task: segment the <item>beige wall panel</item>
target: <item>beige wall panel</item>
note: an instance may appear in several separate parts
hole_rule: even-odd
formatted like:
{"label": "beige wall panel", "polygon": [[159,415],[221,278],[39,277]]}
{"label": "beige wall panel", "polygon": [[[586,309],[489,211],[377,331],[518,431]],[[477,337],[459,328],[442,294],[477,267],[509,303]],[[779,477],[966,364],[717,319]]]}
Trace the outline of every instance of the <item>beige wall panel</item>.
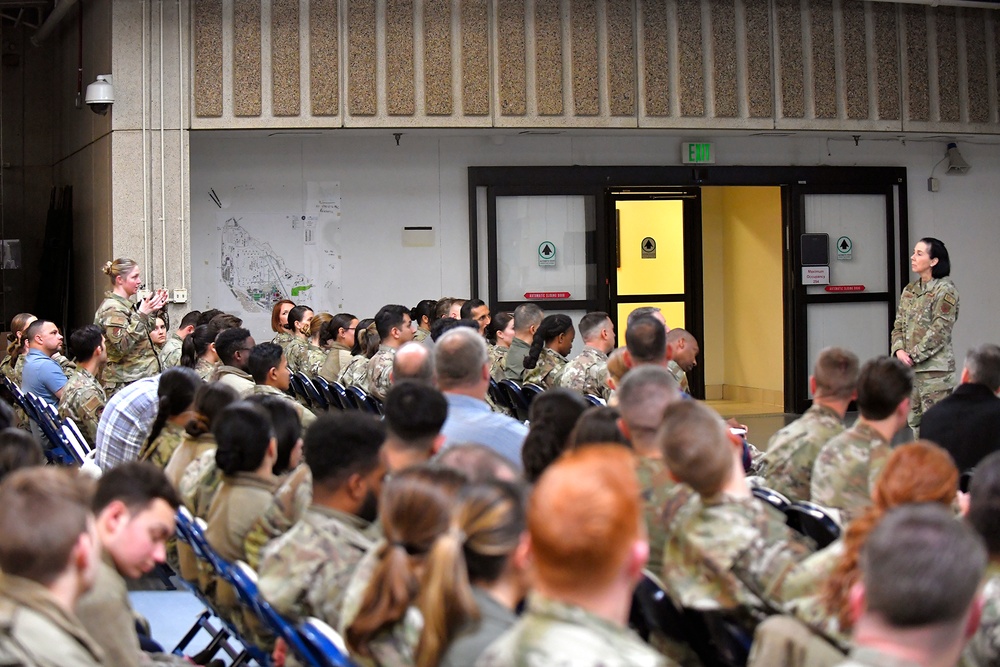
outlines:
{"label": "beige wall panel", "polygon": [[959,122],[960,116],[959,59],[957,29],[957,14],[954,8],[940,7],[935,11],[938,84],[938,100],[941,122]]}
{"label": "beige wall panel", "polygon": [[985,123],[990,121],[990,107],[986,43],[986,10],[978,10],[964,9],[964,16],[965,42],[967,53],[968,107],[968,121],[975,123]]}
{"label": "beige wall panel", "polygon": [[310,113],[314,116],[339,116],[339,61],[338,0],[311,0],[309,11],[309,64],[310,70],[309,81]]}
{"label": "beige wall panel", "polygon": [[611,0],[605,2],[607,30],[608,78],[608,93],[611,116],[634,116],[636,112],[635,96],[636,90],[636,70],[634,18],[633,4]]}
{"label": "beige wall panel", "polygon": [[772,63],[770,13],[766,3],[747,0],[744,4],[747,51],[746,55],[747,69],[747,82],[748,110],[750,118],[771,118],[774,112],[772,90]]}
{"label": "beige wall panel", "polygon": [[497,29],[498,49],[497,53],[498,67],[498,90],[500,102],[500,114],[504,116],[523,116],[527,113],[526,98],[526,61],[525,22],[525,0],[497,0]]}
{"label": "beige wall panel", "polygon": [[462,113],[466,116],[488,116],[490,112],[490,84],[489,13],[487,0],[461,0],[461,64],[462,86]]}
{"label": "beige wall panel", "polygon": [[648,116],[670,116],[670,91],[669,80],[670,56],[668,46],[668,38],[670,28],[665,0],[640,0],[642,15],[642,48],[644,59],[644,65],[642,74],[644,86],[644,114]]}
{"label": "beige wall panel", "polygon": [[378,112],[376,82],[377,61],[375,0],[348,0],[348,51],[347,74],[347,106],[350,114],[354,116],[373,116]]}
{"label": "beige wall panel", "polygon": [[842,4],[844,59],[844,75],[847,118],[853,119],[868,119],[870,114],[869,107],[869,86],[867,46],[872,40],[867,39],[865,15],[867,3],[847,2]]}
{"label": "beige wall panel", "polygon": [[907,5],[902,7],[906,44],[906,90],[907,108],[906,119],[913,121],[930,121],[930,105],[927,27],[927,8]]}
{"label": "beige wall panel", "polygon": [[884,120],[901,120],[900,103],[900,73],[898,41],[899,22],[897,18],[898,8],[895,4],[875,2],[868,4],[873,15],[874,33],[877,37],[874,41],[877,101],[877,110],[878,118]]}
{"label": "beige wall panel", "polygon": [[825,119],[838,118],[837,102],[838,87],[836,77],[837,73],[834,31],[833,4],[832,0],[811,0],[811,24],[812,68],[814,112],[816,118]]}
{"label": "beige wall panel", "polygon": [[701,4],[700,0],[677,0],[677,18],[679,71],[678,90],[681,116],[705,116],[705,86],[702,35]]}
{"label": "beige wall panel", "polygon": [[451,44],[452,24],[451,0],[424,0],[423,6],[424,54],[424,106],[426,115],[449,115],[453,113],[454,105],[452,86],[453,80],[452,48]]}
{"label": "beige wall panel", "polygon": [[272,113],[276,116],[298,116],[301,112],[299,7],[299,0],[271,0],[271,39]]}
{"label": "beige wall panel", "polygon": [[538,115],[543,116],[555,116],[564,114],[563,91],[563,56],[561,5],[560,0],[535,0],[534,26],[535,50],[535,93]]}
{"label": "beige wall panel", "polygon": [[736,21],[734,0],[710,0],[712,24],[714,92],[714,116],[718,117],[735,118],[740,114],[737,98],[737,67],[738,63],[737,52]]}
{"label": "beige wall panel", "polygon": [[193,3],[194,77],[193,85],[194,113],[202,117],[220,117],[223,112],[223,44],[222,29],[223,17],[221,0],[200,0]]}
{"label": "beige wall panel", "polygon": [[233,27],[234,31],[233,50],[233,95],[235,116],[260,116],[262,107],[261,95],[261,0],[233,0],[234,10]]}
{"label": "beige wall panel", "polygon": [[600,112],[598,46],[598,33],[597,0],[570,0],[571,8],[570,14],[571,34],[573,113],[577,116],[597,116]]}
{"label": "beige wall panel", "polygon": [[779,72],[781,107],[777,112],[782,118],[801,118],[805,117],[802,33],[802,18],[799,0],[776,0],[777,17]]}
{"label": "beige wall panel", "polygon": [[386,53],[385,72],[385,84],[388,115],[407,116],[415,115],[414,31],[413,0],[386,0],[386,25],[385,48]]}

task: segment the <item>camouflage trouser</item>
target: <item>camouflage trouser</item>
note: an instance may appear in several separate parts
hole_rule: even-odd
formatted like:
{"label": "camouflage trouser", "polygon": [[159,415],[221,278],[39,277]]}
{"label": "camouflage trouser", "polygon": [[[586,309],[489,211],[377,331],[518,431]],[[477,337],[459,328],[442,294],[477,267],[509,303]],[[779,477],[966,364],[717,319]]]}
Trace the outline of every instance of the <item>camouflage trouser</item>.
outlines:
{"label": "camouflage trouser", "polygon": [[915,373],[910,412],[908,418],[908,423],[913,431],[914,439],[919,438],[919,427],[923,415],[928,409],[941,400],[951,394],[955,386],[956,376],[955,371],[923,371]]}

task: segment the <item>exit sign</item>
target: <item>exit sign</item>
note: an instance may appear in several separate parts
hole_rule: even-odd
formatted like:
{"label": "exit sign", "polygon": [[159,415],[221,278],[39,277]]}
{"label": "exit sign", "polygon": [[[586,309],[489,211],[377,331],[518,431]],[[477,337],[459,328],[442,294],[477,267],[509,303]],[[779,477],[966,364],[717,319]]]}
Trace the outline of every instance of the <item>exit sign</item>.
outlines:
{"label": "exit sign", "polygon": [[715,159],[714,144],[708,143],[683,142],[681,148],[681,156],[683,164],[715,164]]}

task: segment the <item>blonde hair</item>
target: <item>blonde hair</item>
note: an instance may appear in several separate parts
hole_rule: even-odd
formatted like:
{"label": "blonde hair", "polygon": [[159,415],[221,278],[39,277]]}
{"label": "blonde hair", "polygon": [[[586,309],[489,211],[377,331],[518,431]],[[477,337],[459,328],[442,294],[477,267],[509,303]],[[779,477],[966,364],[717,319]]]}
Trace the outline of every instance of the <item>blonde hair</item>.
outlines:
{"label": "blonde hair", "polygon": [[127,276],[139,265],[134,260],[126,258],[118,258],[114,260],[106,262],[102,267],[102,272],[109,276],[112,284],[115,284],[116,278],[120,276],[123,277]]}
{"label": "blonde hair", "polygon": [[13,317],[11,324],[11,330],[8,336],[8,343],[7,352],[11,359],[12,365],[19,355],[24,343],[23,334],[32,321],[37,318],[32,313],[19,313]]}
{"label": "blonde hair", "polygon": [[319,335],[323,325],[329,322],[333,319],[333,315],[327,312],[323,312],[319,313],[316,313],[311,321],[308,333],[308,337],[311,339]]}

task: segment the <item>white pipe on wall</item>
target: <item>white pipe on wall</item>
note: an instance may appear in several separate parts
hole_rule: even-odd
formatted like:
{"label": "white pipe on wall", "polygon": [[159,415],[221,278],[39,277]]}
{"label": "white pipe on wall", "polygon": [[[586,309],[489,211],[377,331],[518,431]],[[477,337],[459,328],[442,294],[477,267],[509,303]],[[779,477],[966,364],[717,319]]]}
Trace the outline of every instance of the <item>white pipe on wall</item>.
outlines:
{"label": "white pipe on wall", "polygon": [[896,4],[914,4],[935,7],[958,7],[973,8],[1000,9],[1000,5],[996,3],[983,0],[867,0],[870,2],[890,2]]}
{"label": "white pipe on wall", "polygon": [[164,56],[163,33],[163,0],[159,0],[159,100],[160,122],[160,159],[161,205],[160,212],[162,267],[161,284],[156,288],[165,288],[167,284],[167,253],[165,207],[165,139],[164,116]]}
{"label": "white pipe on wall", "polygon": [[179,167],[178,176],[178,217],[180,240],[180,289],[186,289],[185,260],[185,219],[184,190],[186,181],[184,167],[184,100],[183,65],[184,59],[182,21],[183,5],[182,0],[177,0],[178,67],[178,163]]}
{"label": "white pipe on wall", "polygon": [[148,137],[147,116],[148,92],[147,51],[147,42],[146,33],[148,21],[146,3],[142,2],[141,48],[142,66],[142,119],[141,123],[143,196],[142,220],[143,228],[143,271],[151,271],[151,248],[149,234],[150,217],[149,172],[147,141]]}

